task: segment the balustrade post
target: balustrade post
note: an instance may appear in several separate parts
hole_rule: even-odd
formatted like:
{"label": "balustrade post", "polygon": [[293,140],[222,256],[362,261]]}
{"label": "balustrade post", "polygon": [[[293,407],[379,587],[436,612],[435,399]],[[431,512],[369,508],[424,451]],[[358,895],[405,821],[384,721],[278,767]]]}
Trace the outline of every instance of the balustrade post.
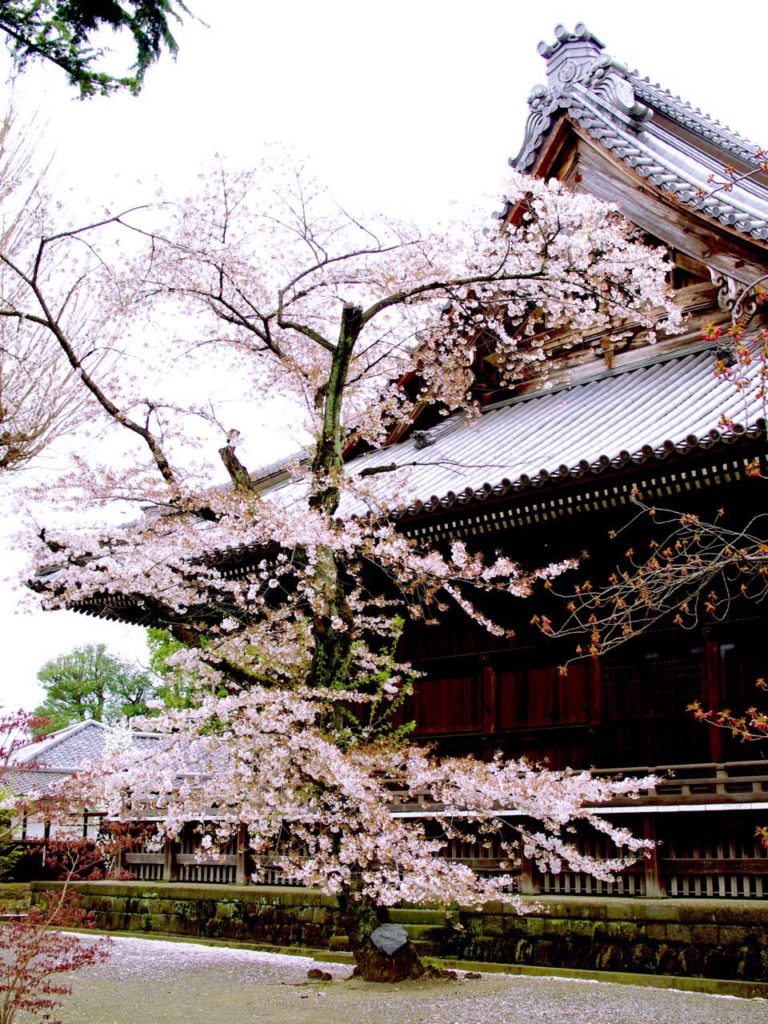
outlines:
{"label": "balustrade post", "polygon": [[[652,898],[662,898],[667,896],[665,881],[662,875],[660,861],[658,853],[658,845],[654,845],[650,851],[650,855],[644,860],[645,896]],[[649,814],[643,814],[643,837],[656,843],[657,839],[656,820],[655,815]]]}
{"label": "balustrade post", "polygon": [[237,839],[235,882],[239,885],[247,885],[250,880],[250,874],[247,863],[248,855],[248,832],[246,824],[240,824],[238,828]]}
{"label": "balustrade post", "polygon": [[163,855],[163,879],[166,881],[175,881],[178,877],[178,872],[176,860],[174,854],[174,844],[173,840],[170,836],[166,836],[164,840]]}

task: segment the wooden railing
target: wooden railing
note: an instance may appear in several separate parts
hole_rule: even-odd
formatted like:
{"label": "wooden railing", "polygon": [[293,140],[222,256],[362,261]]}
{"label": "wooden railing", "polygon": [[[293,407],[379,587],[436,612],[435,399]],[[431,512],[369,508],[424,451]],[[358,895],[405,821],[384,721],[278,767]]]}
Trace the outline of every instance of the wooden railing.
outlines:
{"label": "wooden railing", "polygon": [[[646,791],[638,799],[617,798],[604,806],[613,808],[659,806],[682,804],[691,805],[716,803],[725,805],[749,802],[766,802],[768,812],[768,761],[737,762],[684,765],[638,766],[591,770],[594,776],[600,778],[624,778],[654,775],[661,779],[657,786]],[[427,791],[407,794],[392,788],[392,811],[397,814],[439,810],[441,806],[430,802]],[[504,808],[511,811],[515,808]]]}
{"label": "wooden railing", "polygon": [[[661,840],[651,856],[627,869],[611,883],[585,874],[564,870],[556,874],[540,873],[529,862],[522,862],[517,884],[521,891],[533,894],[593,896],[654,896],[768,899],[768,851],[755,834],[755,822],[768,824],[768,761],[714,764],[638,767],[595,772],[599,776],[638,776],[652,773],[662,778],[657,787],[637,800],[616,800],[602,809],[614,817],[627,815],[626,822],[634,833]],[[186,830],[179,844],[167,841],[163,853],[130,852],[124,855],[123,866],[144,881],[169,880],[247,884],[255,865],[243,829],[216,858],[202,856],[194,830]],[[482,874],[504,873],[506,855],[498,838],[480,845],[461,839],[450,840],[443,855],[456,862],[467,863]],[[395,814],[430,816],[442,808],[421,799],[404,801],[396,790],[392,791],[392,809]],[[718,809],[731,810],[742,817],[740,829],[724,825],[716,836],[712,833],[710,816],[702,823],[701,814]],[[616,855],[606,839],[600,837],[581,840],[579,849],[600,860]],[[268,884],[289,884],[278,866],[268,861],[261,861],[261,879]],[[685,814],[685,828],[667,829],[663,826],[680,821],[685,808],[698,810],[696,827],[689,814]],[[514,824],[514,809],[503,808],[499,815]],[[764,817],[759,814],[762,803],[766,805]]]}
{"label": "wooden railing", "polygon": [[629,805],[638,806],[678,804],[694,805],[699,804],[729,804],[749,802],[768,802],[768,760],[687,765],[669,765],[596,770],[592,773],[597,777],[625,777],[651,775],[659,776],[661,780],[657,787],[648,791],[637,800],[630,801],[620,800],[614,801],[613,806]]}
{"label": "wooden railing", "polygon": [[120,866],[140,880],[153,881],[157,880],[225,884],[246,884],[253,870],[245,828],[241,826],[237,834],[213,856],[205,854],[200,844],[200,836],[193,827],[185,827],[178,842],[166,837],[161,852],[147,852],[143,850],[131,850],[122,853]]}

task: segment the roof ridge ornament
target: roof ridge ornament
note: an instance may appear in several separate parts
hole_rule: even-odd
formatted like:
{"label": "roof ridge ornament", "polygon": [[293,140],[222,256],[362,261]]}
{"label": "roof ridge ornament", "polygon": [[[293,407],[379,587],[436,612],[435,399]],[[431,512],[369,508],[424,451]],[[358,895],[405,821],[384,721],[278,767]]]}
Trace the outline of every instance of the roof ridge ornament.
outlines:
{"label": "roof ridge ornament", "polygon": [[536,51],[547,60],[547,75],[549,87],[553,92],[557,92],[582,76],[585,69],[592,66],[604,48],[604,44],[588,30],[583,23],[579,23],[571,34],[561,25],[557,25],[555,29],[556,40],[553,44],[539,43]]}
{"label": "roof ridge ornament", "polygon": [[626,118],[628,122],[638,123],[648,119],[653,114],[649,107],[637,99],[634,84],[630,81],[628,68],[607,55],[603,55],[584,72],[582,80],[585,87],[595,94],[602,97],[614,111]]}
{"label": "roof ridge ornament", "polygon": [[526,171],[534,164],[541,142],[550,129],[557,111],[568,111],[578,118],[596,103],[602,108],[601,114],[631,130],[650,117],[651,109],[637,100],[628,69],[603,51],[605,45],[580,22],[572,33],[559,24],[555,30],[557,38],[554,44],[539,43],[537,50],[547,60],[547,86],[536,85],[527,99],[531,112],[527,123],[525,138],[519,154],[508,162],[519,171]]}
{"label": "roof ridge ornament", "polygon": [[578,23],[573,32],[568,32],[562,24],[558,24],[554,31],[557,38],[554,43],[548,44],[543,41],[538,44],[537,51],[548,60],[571,44],[591,46],[592,50],[598,52],[604,49],[604,44],[588,29],[584,23]]}

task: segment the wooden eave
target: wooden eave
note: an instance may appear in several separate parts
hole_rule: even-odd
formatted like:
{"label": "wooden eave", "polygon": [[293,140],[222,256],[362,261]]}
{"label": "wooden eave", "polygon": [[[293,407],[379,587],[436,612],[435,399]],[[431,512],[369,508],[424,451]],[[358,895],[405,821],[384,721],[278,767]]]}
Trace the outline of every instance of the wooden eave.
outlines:
{"label": "wooden eave", "polygon": [[723,224],[682,202],[644,178],[568,116],[562,115],[542,145],[531,175],[542,178],[553,177],[607,202],[616,203],[626,218],[643,231],[711,268],[745,285],[764,275],[768,257],[768,244],[747,237],[734,228]]}
{"label": "wooden eave", "polygon": [[660,506],[671,502],[679,505],[681,499],[705,495],[720,487],[742,484],[752,478],[752,467],[757,462],[764,477],[768,477],[768,458],[765,423],[761,423],[753,429],[722,439],[710,447],[682,450],[672,445],[656,451],[648,451],[642,461],[627,460],[622,465],[598,464],[585,469],[582,476],[574,478],[541,477],[511,487],[500,494],[490,493],[486,496],[456,495],[448,506],[426,507],[402,517],[399,526],[405,535],[421,544],[438,543],[444,540],[493,538],[505,533],[512,540],[519,529],[558,524],[575,516],[632,509],[634,492],[639,491],[646,502]]}
{"label": "wooden eave", "polygon": [[[428,506],[401,516],[397,527],[406,536],[425,546],[455,539],[498,541],[503,537],[513,545],[521,530],[539,527],[555,527],[574,517],[631,510],[635,491],[639,488],[645,501],[662,506],[667,502],[710,494],[716,488],[741,484],[751,479],[748,467],[757,460],[764,477],[768,477],[765,424],[761,423],[752,428],[727,435],[708,447],[693,445],[682,448],[670,444],[657,450],[647,449],[640,461],[629,459],[617,466],[608,461],[584,467],[581,477],[540,477],[510,486],[501,493],[455,495],[449,505]],[[144,599],[105,593],[72,605],[73,610],[91,616],[145,626],[159,624],[170,627],[177,637],[195,647],[198,637],[159,605],[150,608]],[[224,554],[229,573],[234,576],[246,576],[265,552],[244,548]]]}

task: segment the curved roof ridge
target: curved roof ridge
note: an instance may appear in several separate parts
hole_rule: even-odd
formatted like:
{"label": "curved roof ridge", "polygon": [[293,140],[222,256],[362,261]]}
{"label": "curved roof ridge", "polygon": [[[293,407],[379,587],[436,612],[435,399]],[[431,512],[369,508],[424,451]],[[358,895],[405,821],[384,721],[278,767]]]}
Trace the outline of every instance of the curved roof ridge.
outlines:
{"label": "curved roof ridge", "polygon": [[647,102],[683,126],[693,130],[745,162],[758,168],[761,162],[757,154],[765,151],[765,147],[753,142],[720,121],[712,117],[688,101],[657,83],[652,82],[649,76],[642,76],[638,70],[628,72],[628,76],[636,92]]}

